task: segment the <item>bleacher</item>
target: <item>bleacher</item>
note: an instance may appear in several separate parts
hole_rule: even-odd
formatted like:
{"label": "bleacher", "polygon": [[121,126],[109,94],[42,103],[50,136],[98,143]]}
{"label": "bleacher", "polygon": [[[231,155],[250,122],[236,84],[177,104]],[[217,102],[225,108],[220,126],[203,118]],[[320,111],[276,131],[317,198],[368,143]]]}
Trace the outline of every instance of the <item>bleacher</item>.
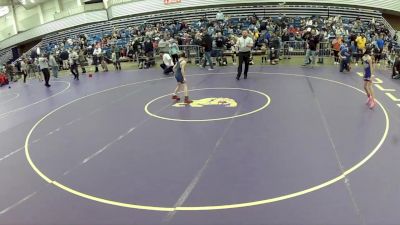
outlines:
{"label": "bleacher", "polygon": [[[51,46],[67,38],[74,38],[80,34],[85,34],[89,36],[88,40],[89,44],[94,43],[106,35],[111,35],[113,26],[121,30],[131,26],[140,25],[146,23],[157,23],[161,21],[182,20],[196,27],[196,22],[203,16],[214,20],[216,13],[220,10],[227,16],[231,17],[233,25],[239,23],[240,19],[249,16],[256,15],[259,17],[272,17],[272,19],[277,19],[278,15],[283,15],[294,18],[292,25],[296,27],[300,26],[300,20],[302,17],[319,16],[324,16],[322,17],[341,15],[344,24],[350,24],[356,17],[360,17],[363,22],[370,21],[374,17],[377,22],[384,23],[381,11],[344,7],[337,7],[318,5],[254,5],[250,6],[233,6],[217,8],[209,8],[185,10],[178,10],[145,15],[141,15],[82,26],[47,35],[43,39],[43,45],[48,51],[51,50]],[[118,40],[116,44],[122,47],[132,41],[128,36]],[[251,24],[243,24],[243,27],[249,26]],[[345,27],[349,28],[350,25]]]}
{"label": "bleacher", "polygon": [[2,65],[6,63],[11,59],[12,59],[12,53],[11,49],[2,49],[4,50],[0,50],[0,65]]}
{"label": "bleacher", "polygon": [[[90,41],[98,40],[105,35],[110,35],[113,27],[121,29],[145,23],[156,23],[161,21],[182,20],[192,24],[200,19],[200,17],[205,15],[208,18],[214,19],[217,12],[221,10],[225,16],[229,16],[233,18],[233,23],[238,23],[240,18],[255,14],[259,17],[269,17],[276,18],[279,14],[284,14],[288,17],[296,17],[294,26],[300,26],[300,17],[321,16],[332,16],[341,15],[345,23],[349,23],[358,17],[365,21],[369,21],[373,18],[376,18],[378,22],[382,21],[382,15],[379,11],[362,9],[339,7],[331,7],[314,5],[310,6],[304,5],[291,5],[287,6],[271,5],[265,5],[263,6],[237,6],[218,8],[197,9],[189,10],[165,12],[161,13],[146,15],[134,16],[126,18],[74,28],[48,35],[43,40],[45,45],[49,43],[55,43],[64,39],[65,38],[72,38],[76,35],[85,33],[85,34],[89,35]],[[130,40],[128,39],[123,39],[118,44],[123,45]]]}

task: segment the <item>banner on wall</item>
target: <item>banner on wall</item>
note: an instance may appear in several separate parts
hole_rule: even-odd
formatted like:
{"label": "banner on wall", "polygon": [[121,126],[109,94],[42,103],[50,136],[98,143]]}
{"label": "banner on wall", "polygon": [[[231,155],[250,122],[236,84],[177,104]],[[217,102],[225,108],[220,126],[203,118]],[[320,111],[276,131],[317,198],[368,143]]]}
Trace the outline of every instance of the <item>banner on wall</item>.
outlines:
{"label": "banner on wall", "polygon": [[181,0],[163,0],[164,2],[164,4],[169,5],[167,4],[181,3]]}

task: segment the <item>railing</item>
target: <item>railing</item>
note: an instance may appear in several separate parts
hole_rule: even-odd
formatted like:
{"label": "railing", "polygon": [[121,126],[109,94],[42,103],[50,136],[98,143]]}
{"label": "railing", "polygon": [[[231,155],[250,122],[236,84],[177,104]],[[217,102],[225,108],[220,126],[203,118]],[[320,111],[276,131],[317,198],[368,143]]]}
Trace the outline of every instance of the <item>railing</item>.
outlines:
{"label": "railing", "polygon": [[9,61],[11,58],[12,60],[12,54],[11,50],[9,51],[8,51],[2,56],[0,56],[0,65],[2,65]]}
{"label": "railing", "polygon": [[283,43],[283,47],[284,51],[283,52],[283,56],[290,56],[305,55],[306,51],[306,42],[304,41],[288,41]]}
{"label": "railing", "polygon": [[387,27],[392,37],[396,34],[396,31],[384,17],[381,17],[381,20],[385,26],[386,27]]}
{"label": "railing", "polygon": [[181,52],[185,52],[186,56],[188,60],[188,61],[192,61],[193,58],[195,61],[196,62],[200,62],[201,57],[201,53],[202,47],[197,45],[181,45],[180,44],[179,49]]}
{"label": "railing", "polygon": [[[306,45],[307,45],[305,41],[288,41],[283,43],[283,52],[283,56],[304,56],[306,53]],[[317,50],[317,54],[319,58],[331,57],[332,56],[332,52],[331,43],[329,42],[320,42],[318,45]]]}
{"label": "railing", "polygon": [[[29,58],[31,56],[29,55],[30,56],[25,55],[31,52],[31,51],[35,50],[40,46],[42,45],[42,41],[40,42],[31,48],[27,51],[25,53],[21,54],[21,56],[12,63],[14,63],[19,60],[25,57],[26,56]],[[44,51],[42,48],[41,51]]]}

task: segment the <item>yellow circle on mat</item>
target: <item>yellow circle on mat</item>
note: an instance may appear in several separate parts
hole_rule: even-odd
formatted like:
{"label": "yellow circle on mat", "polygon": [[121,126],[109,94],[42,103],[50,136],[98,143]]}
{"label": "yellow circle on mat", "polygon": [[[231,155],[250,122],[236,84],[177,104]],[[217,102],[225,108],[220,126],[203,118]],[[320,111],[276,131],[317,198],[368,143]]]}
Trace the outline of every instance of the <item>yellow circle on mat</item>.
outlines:
{"label": "yellow circle on mat", "polygon": [[144,109],[147,114],[151,116],[159,119],[172,121],[181,122],[205,122],[218,121],[232,119],[250,115],[258,112],[268,107],[271,102],[271,101],[270,97],[266,94],[262,92],[254,90],[241,88],[203,88],[201,89],[194,89],[189,91],[189,92],[205,90],[238,90],[251,92],[256,93],[266,98],[266,101],[264,105],[263,105],[259,108],[249,112],[236,115],[232,116],[218,118],[208,119],[178,119],[165,117],[157,115],[153,113],[148,109],[151,104],[158,100],[172,95],[172,93],[161,96],[152,100],[146,104]]}
{"label": "yellow circle on mat", "polygon": [[[127,84],[94,93],[77,99],[55,109],[43,117],[32,127],[27,136],[25,142],[25,154],[28,162],[34,171],[43,179],[47,182],[57,187],[74,195],[97,202],[121,207],[155,211],[165,211],[169,212],[176,211],[196,211],[217,210],[239,208],[261,205],[276,202],[293,198],[313,192],[329,186],[341,180],[362,166],[376,154],[383,144],[387,137],[390,125],[390,121],[387,111],[383,105],[378,101],[377,102],[381,109],[383,110],[385,118],[385,128],[383,136],[379,142],[368,155],[355,165],[345,171],[341,174],[318,185],[310,187],[304,190],[272,198],[255,201],[241,203],[220,205],[202,206],[170,207],[143,205],[115,201],[108,199],[98,197],[78,191],[62,184],[48,177],[38,169],[36,165],[34,164],[30,155],[29,146],[30,139],[32,134],[39,124],[43,122],[44,120],[57,111],[75,102],[94,95],[116,89],[122,87],[138,84],[141,84],[154,81],[167,79],[169,78],[160,78],[156,79]],[[363,94],[363,91],[350,85],[336,81],[324,78],[305,75],[278,73],[270,73],[254,72],[251,74],[280,75],[298,77],[306,77],[330,82],[351,88]],[[209,74],[201,74],[197,75],[189,75],[192,76],[200,76],[211,75]],[[219,73],[213,73],[214,75]]]}

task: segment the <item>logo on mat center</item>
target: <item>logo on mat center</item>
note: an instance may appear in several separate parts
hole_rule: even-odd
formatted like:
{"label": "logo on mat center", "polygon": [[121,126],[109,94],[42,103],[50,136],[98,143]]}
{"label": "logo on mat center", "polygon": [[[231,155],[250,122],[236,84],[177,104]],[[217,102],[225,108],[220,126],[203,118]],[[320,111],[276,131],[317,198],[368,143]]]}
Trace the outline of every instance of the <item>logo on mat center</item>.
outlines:
{"label": "logo on mat center", "polygon": [[[197,100],[193,100],[193,101],[190,105],[190,107],[201,108],[199,107],[212,106],[222,106],[226,107],[231,108],[237,107],[237,103],[234,99],[228,98],[224,98],[221,97],[217,98],[205,98]],[[172,106],[174,107],[184,107],[188,105],[184,103],[183,103],[177,103]]]}

